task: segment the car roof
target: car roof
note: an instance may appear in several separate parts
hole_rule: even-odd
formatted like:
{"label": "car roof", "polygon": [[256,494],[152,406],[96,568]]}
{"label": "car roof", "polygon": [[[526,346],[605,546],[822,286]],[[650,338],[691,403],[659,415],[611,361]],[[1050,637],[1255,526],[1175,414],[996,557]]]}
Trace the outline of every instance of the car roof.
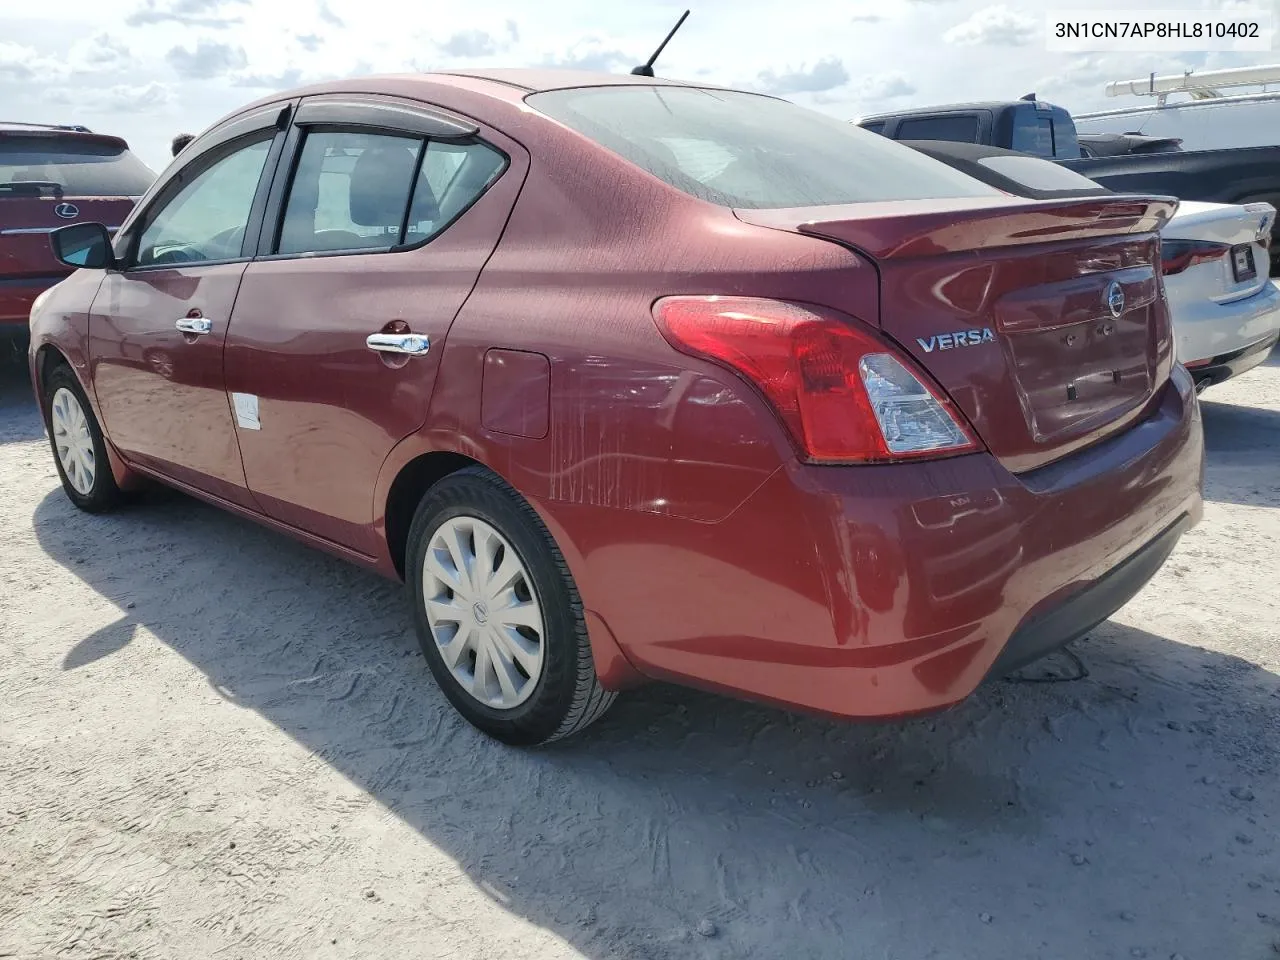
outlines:
{"label": "car roof", "polygon": [[503,68],[439,71],[420,75],[425,79],[441,77],[464,77],[484,80],[519,88],[527,93],[587,86],[625,86],[629,85],[660,86],[684,86],[709,87],[712,85],[694,84],[672,79],[566,68],[549,68]]}
{"label": "car roof", "polygon": [[91,132],[88,127],[77,124],[47,124],[13,121],[6,121],[0,120],[0,132],[13,131],[21,132],[28,131],[54,131],[87,133]]}
{"label": "car roof", "polygon": [[886,111],[862,116],[859,122],[889,118],[937,115],[943,113],[982,110],[999,110],[1017,106],[1024,103],[1032,103],[1044,108],[1062,109],[1045,101],[1006,100],[1008,101],[986,101],[946,104],[927,107],[916,107],[899,110]]}
{"label": "car roof", "polygon": [[671,79],[565,68],[493,68],[487,69],[441,71],[417,73],[371,75],[322,82],[271,94],[246,105],[224,119],[267,105],[298,97],[352,94],[379,94],[417,99],[442,86],[511,103],[520,102],[531,93],[587,87],[656,86],[716,90],[732,89],[713,84],[689,82]]}
{"label": "car roof", "polygon": [[[707,83],[693,83],[671,79],[565,68],[493,68],[487,69],[368,75],[321,82],[273,93],[246,104],[216,121],[214,127],[251,112],[294,99],[318,96],[375,95],[435,102],[449,109],[472,110],[478,105],[474,98],[523,107],[523,100],[532,93],[574,88],[644,86],[723,91],[735,89]],[[454,104],[438,99],[447,89],[460,97]]]}

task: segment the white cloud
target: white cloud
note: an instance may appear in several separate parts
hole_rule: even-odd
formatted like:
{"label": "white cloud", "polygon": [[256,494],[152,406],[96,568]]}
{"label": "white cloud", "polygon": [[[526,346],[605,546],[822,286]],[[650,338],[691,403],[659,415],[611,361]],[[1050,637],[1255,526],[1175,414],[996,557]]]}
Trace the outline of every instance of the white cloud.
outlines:
{"label": "white cloud", "polygon": [[761,71],[752,85],[765,92],[783,96],[801,93],[824,93],[843,86],[849,82],[850,76],[842,61],[834,56],[814,63],[812,67],[802,66],[796,69],[785,69],[779,73],[772,70]]}
{"label": "white cloud", "polygon": [[302,85],[310,78],[305,79],[301,68],[293,67],[274,74],[248,72],[237,75],[233,81],[236,86],[271,91],[288,89]]}
{"label": "white cloud", "polygon": [[248,62],[245,50],[239,46],[200,39],[193,51],[177,45],[166,54],[166,59],[180,78],[191,80],[211,79],[244,68]]}
{"label": "white cloud", "polygon": [[125,18],[129,26],[139,26],[174,23],[189,27],[194,26],[223,29],[242,22],[242,17],[228,12],[227,7],[251,5],[252,0],[143,0],[142,4]]}
{"label": "white cloud", "polygon": [[0,78],[21,81],[31,81],[46,77],[56,77],[66,73],[66,65],[59,60],[44,55],[33,47],[0,40]]}
{"label": "white cloud", "polygon": [[133,62],[132,52],[124,41],[105,32],[100,32],[91,37],[78,41],[71,46],[69,60],[75,69],[87,72],[125,72]]}
{"label": "white cloud", "polygon": [[74,88],[58,88],[48,91],[47,98],[50,102],[94,110],[119,111],[133,111],[151,109],[167,106],[173,99],[172,90],[163,84],[153,82],[145,85],[116,85],[106,88],[86,90]]}
{"label": "white cloud", "polygon": [[345,25],[345,22],[333,12],[327,0],[317,0],[317,13],[321,21],[332,26],[341,27]]}
{"label": "white cloud", "polygon": [[917,91],[917,87],[901,73],[896,72],[867,78],[862,85],[862,94],[873,99],[887,99],[914,95]]}
{"label": "white cloud", "polygon": [[117,85],[99,92],[96,96],[99,104],[107,108],[133,111],[166,105],[172,102],[173,96],[169,87],[155,81],[142,86]]}
{"label": "white cloud", "polygon": [[505,46],[504,41],[482,30],[466,30],[454,34],[444,41],[438,44],[439,49],[447,56],[465,58],[475,58],[492,56]]}
{"label": "white cloud", "polygon": [[976,11],[966,20],[944,33],[942,38],[948,43],[963,46],[995,45],[1000,46],[1020,46],[1029,44],[1042,28],[1040,20],[1004,6],[993,6]]}
{"label": "white cloud", "polygon": [[582,38],[559,52],[545,55],[541,65],[562,68],[609,72],[626,72],[633,66],[647,58],[624,52],[619,42],[611,38],[593,35]]}

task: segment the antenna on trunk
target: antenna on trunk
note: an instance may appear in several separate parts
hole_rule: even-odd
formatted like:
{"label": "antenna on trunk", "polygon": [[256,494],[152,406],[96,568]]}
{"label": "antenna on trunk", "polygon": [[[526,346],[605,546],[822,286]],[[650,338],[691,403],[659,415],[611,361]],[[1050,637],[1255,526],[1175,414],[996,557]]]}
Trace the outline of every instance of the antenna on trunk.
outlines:
{"label": "antenna on trunk", "polygon": [[630,72],[633,75],[649,77],[655,77],[653,65],[671,39],[690,14],[690,10],[686,10],[680,17],[675,25],[645,64],[634,67]]}

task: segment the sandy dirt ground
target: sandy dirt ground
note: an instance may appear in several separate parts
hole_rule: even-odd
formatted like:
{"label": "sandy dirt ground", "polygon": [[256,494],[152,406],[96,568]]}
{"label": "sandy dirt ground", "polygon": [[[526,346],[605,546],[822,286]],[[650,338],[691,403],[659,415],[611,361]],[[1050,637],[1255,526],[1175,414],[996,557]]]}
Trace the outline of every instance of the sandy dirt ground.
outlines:
{"label": "sandy dirt ground", "polygon": [[[1280,954],[1280,593],[1280,359],[1206,395],[1207,515],[1141,597],[1077,648],[1090,674],[1076,683],[996,683],[945,715],[893,726],[834,724],[661,686],[627,696],[583,738],[530,753],[492,744],[458,719],[434,687],[416,647],[400,588],[176,494],[156,494],[122,513],[98,518],[78,514],[62,496],[21,367],[0,375],[0,958],[588,958],[839,958],[985,960],[1124,958],[1259,960]],[[1039,669],[1069,671],[1062,658]]]}

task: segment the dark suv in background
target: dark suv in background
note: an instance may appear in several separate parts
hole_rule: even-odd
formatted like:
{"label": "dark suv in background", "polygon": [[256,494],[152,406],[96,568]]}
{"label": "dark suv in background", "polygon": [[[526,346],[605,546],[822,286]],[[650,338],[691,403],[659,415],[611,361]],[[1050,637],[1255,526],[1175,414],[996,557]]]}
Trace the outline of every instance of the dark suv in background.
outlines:
{"label": "dark suv in background", "polygon": [[934,141],[951,141],[986,144],[1055,160],[1079,159],[1082,155],[1073,118],[1064,108],[1036,99],[1033,93],[1020,100],[956,104],[912,109],[866,116],[859,120],[859,126],[895,140]]}
{"label": "dark suv in background", "polygon": [[0,339],[24,340],[32,303],[39,294],[68,275],[71,270],[54,260],[47,235],[55,228],[80,221],[118,226],[155,179],[155,174],[131,152],[124,139],[92,132],[83,126],[57,126],[0,122]]}

